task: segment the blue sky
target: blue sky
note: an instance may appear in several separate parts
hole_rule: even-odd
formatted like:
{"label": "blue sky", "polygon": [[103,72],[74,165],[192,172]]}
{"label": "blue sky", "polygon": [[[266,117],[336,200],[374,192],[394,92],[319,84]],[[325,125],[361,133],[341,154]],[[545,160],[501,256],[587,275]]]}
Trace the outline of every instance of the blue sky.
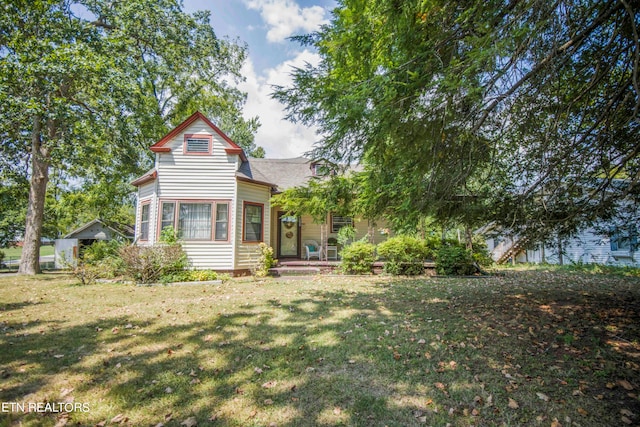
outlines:
{"label": "blue sky", "polygon": [[248,58],[242,70],[245,81],[238,86],[248,95],[245,111],[245,117],[259,117],[261,126],[256,136],[256,144],[265,147],[267,158],[282,158],[298,156],[309,150],[318,139],[315,129],[292,124],[284,120],[283,106],[271,99],[272,85],[287,85],[291,82],[290,71],[293,66],[301,66],[306,62],[317,64],[319,59],[316,53],[287,39],[290,36],[309,33],[317,29],[320,25],[328,23],[331,11],[336,5],[335,0],[183,0],[185,11],[210,10],[212,26],[219,37],[237,38],[248,46]]}

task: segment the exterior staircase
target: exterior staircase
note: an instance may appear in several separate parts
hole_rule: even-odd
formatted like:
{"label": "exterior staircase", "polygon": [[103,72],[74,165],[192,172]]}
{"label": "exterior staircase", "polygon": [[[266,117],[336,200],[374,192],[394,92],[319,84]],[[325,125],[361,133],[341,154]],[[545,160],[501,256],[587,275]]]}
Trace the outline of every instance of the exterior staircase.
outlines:
{"label": "exterior staircase", "polygon": [[507,262],[510,258],[515,257],[522,251],[525,250],[526,246],[530,243],[530,239],[526,237],[521,238],[515,237],[512,244],[502,253],[496,262],[498,264],[503,264]]}

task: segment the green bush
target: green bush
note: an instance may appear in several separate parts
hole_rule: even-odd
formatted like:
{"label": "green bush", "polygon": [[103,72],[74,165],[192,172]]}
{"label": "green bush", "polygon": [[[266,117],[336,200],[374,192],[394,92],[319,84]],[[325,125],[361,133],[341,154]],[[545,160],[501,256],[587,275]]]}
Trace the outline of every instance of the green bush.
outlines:
{"label": "green bush", "polygon": [[273,248],[268,245],[264,243],[260,243],[257,250],[258,252],[258,260],[254,267],[254,275],[257,277],[267,277],[270,268],[276,265],[277,261],[273,256],[274,252]]}
{"label": "green bush", "polygon": [[373,263],[375,259],[375,245],[367,242],[357,241],[342,249],[341,254],[342,259],[341,264],[341,268],[343,272],[351,274],[367,274],[371,272]]}
{"label": "green bush", "polygon": [[495,262],[491,257],[486,241],[484,237],[480,235],[474,235],[472,240],[473,244],[473,253],[472,255],[475,262],[480,266],[486,267],[491,265]]}
{"label": "green bush", "polygon": [[433,251],[424,240],[406,235],[401,235],[390,238],[384,242],[379,244],[377,248],[378,255],[385,261],[384,268],[384,272],[394,275],[417,275],[424,274],[424,260],[433,256]]}
{"label": "green bush", "polygon": [[125,265],[119,253],[122,243],[115,240],[107,241],[99,240],[88,246],[83,249],[81,258],[78,263],[78,267],[87,266],[96,271],[96,278],[113,278],[117,276],[125,274]]}
{"label": "green bush", "polygon": [[470,251],[458,245],[443,245],[438,251],[436,255],[436,273],[443,275],[470,275],[476,273],[476,266],[472,255]]}
{"label": "green bush", "polygon": [[356,234],[356,229],[352,226],[342,226],[338,231],[336,241],[343,247],[345,247],[352,243],[355,238]]}
{"label": "green bush", "polygon": [[211,281],[220,279],[218,273],[212,270],[183,270],[165,274],[160,277],[160,283],[185,282]]}

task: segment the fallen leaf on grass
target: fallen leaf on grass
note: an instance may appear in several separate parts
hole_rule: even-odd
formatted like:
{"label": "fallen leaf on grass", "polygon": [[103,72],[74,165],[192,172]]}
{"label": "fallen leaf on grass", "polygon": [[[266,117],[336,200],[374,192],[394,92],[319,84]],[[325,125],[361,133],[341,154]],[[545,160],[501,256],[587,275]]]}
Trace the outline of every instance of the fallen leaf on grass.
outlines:
{"label": "fallen leaf on grass", "polygon": [[263,388],[272,388],[276,386],[277,382],[275,381],[269,381],[263,384],[262,385]]}
{"label": "fallen leaf on grass", "polygon": [[264,402],[265,405],[271,405],[273,404],[273,400],[271,399],[265,399]]}
{"label": "fallen leaf on grass", "polygon": [[126,417],[121,413],[111,419],[110,423],[114,424],[116,423],[120,423],[124,421],[126,421]]}
{"label": "fallen leaf on grass", "polygon": [[577,410],[577,412],[581,415],[585,416],[589,414],[588,413],[584,408],[580,407]]}
{"label": "fallen leaf on grass", "polygon": [[546,394],[539,392],[538,392],[535,394],[539,397],[538,398],[546,402],[550,401],[549,400],[549,398]]}
{"label": "fallen leaf on grass", "polygon": [[333,412],[336,415],[340,415],[341,413],[341,408],[339,407],[334,407]]}
{"label": "fallen leaf on grass", "polygon": [[635,414],[634,413],[627,409],[621,409],[620,412],[622,416],[630,417],[631,418],[635,416]]}
{"label": "fallen leaf on grass", "polygon": [[180,425],[182,426],[189,427],[193,427],[197,426],[197,421],[196,417],[190,417],[182,421]]}
{"label": "fallen leaf on grass", "polygon": [[551,427],[562,427],[562,424],[557,420],[559,419],[555,418],[554,419],[551,424]]}
{"label": "fallen leaf on grass", "polygon": [[632,384],[625,380],[618,380],[618,384],[626,390],[629,391],[633,390],[634,388]]}
{"label": "fallen leaf on grass", "polygon": [[623,417],[622,415],[621,420],[624,424],[630,425],[634,422],[628,418],[624,416]]}
{"label": "fallen leaf on grass", "polygon": [[508,398],[508,407],[512,409],[517,409],[519,408],[519,404],[513,399],[512,398]]}

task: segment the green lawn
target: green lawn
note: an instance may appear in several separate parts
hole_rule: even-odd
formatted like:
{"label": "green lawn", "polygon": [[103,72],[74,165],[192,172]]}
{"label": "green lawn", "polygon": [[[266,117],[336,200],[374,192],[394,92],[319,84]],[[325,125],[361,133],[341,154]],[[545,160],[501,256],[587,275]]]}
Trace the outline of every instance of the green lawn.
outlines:
{"label": "green lawn", "polygon": [[46,275],[33,279],[18,276],[0,277],[0,402],[73,402],[86,407],[67,414],[0,413],[0,425],[99,425],[230,426],[445,426],[492,425],[593,426],[638,424],[640,420],[640,280],[636,278],[560,272],[518,271],[491,278],[465,279],[413,279],[326,277],[282,281],[271,279],[261,282],[235,280],[225,284],[145,287],[116,284],[81,286],[68,276]]}
{"label": "green lawn", "polygon": [[[22,251],[22,247],[11,247],[9,248],[0,248],[0,252],[1,251],[5,253],[5,260],[12,259],[20,259]],[[50,245],[41,246],[40,251],[40,256],[46,256],[54,254],[54,247]]]}

